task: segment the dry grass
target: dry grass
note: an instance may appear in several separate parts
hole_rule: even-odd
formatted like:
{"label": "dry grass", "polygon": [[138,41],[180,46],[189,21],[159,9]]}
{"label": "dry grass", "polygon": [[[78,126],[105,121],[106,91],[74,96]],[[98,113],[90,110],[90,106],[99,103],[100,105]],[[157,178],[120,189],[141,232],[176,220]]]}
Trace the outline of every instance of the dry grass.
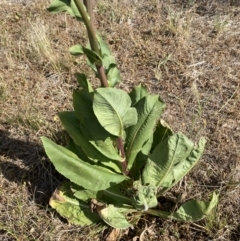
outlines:
{"label": "dry grass", "polygon": [[48,136],[63,144],[66,137],[56,115],[60,111],[72,108],[71,93],[76,84],[73,74],[76,70],[90,73],[82,58],[76,60],[68,54],[68,48],[73,44],[86,42],[85,29],[66,14],[52,15],[46,12],[48,0],[34,1],[22,1],[13,0],[1,3],[0,14],[0,199],[0,240],[140,240],[171,240],[231,240],[236,241],[240,239],[240,148],[240,73],[239,69],[240,43],[240,10],[239,1],[204,0],[148,1],[138,1],[98,0],[95,9],[97,27],[109,43],[114,52],[122,74],[122,81],[119,87],[128,90],[142,82],[150,91],[160,94],[168,106],[163,117],[176,131],[180,130],[194,140],[198,139],[200,135],[206,136],[208,140],[207,148],[200,164],[176,188],[187,193],[187,198],[207,198],[212,191],[220,192],[220,202],[216,211],[203,221],[193,224],[178,223],[144,216],[136,229],[122,232],[113,232],[105,227],[81,228],[69,225],[47,206],[50,195],[63,178],[56,172],[45,156],[39,138],[43,135]]}

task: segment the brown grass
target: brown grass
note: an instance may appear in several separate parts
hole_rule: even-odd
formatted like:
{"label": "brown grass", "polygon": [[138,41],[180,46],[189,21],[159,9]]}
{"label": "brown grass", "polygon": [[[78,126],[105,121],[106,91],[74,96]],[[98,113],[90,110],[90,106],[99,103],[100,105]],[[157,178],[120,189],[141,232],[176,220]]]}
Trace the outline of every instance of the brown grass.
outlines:
{"label": "brown grass", "polygon": [[240,147],[240,73],[239,69],[240,43],[240,10],[239,1],[204,0],[148,1],[120,1],[98,0],[95,9],[97,27],[109,43],[114,52],[122,74],[122,81],[118,87],[128,90],[142,82],[151,92],[159,94],[168,105],[163,117],[175,131],[181,131],[195,141],[202,135],[208,138],[207,148],[200,164],[177,186],[178,192],[186,192],[188,199],[194,198],[203,199],[208,197],[212,191],[220,192],[220,202],[216,211],[201,222],[186,224],[144,216],[136,229],[119,232],[112,231],[104,226],[88,227],[77,227],[69,225],[48,206],[49,197],[62,178],[54,169],[46,157],[39,139],[43,135],[48,136],[60,143],[65,143],[65,135],[62,131],[62,127],[57,117],[58,112],[72,108],[71,97],[72,89],[77,85],[73,75],[75,71],[91,73],[82,58],[75,59],[69,55],[68,48],[74,44],[86,42],[85,28],[65,14],[52,15],[45,10],[49,3],[47,0],[35,1],[12,1],[1,2],[0,13],[0,209],[0,240],[165,240],[240,240]]}

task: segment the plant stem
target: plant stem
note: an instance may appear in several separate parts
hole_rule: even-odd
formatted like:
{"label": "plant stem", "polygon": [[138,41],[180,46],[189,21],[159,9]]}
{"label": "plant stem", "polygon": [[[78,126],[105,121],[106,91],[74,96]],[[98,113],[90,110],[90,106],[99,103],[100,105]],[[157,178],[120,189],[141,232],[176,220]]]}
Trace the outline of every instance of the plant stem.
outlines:
{"label": "plant stem", "polygon": [[120,152],[121,156],[123,159],[122,163],[121,161],[122,170],[125,175],[128,175],[129,173],[129,171],[127,169],[127,162],[124,149],[124,145],[121,137],[118,137],[117,142],[117,146]]}
{"label": "plant stem", "polygon": [[[93,24],[93,17],[92,4],[91,0],[84,0],[84,1],[84,5],[82,2],[81,0],[74,0],[74,1],[83,20],[87,29],[89,41],[90,41],[91,49],[99,55],[101,56],[97,40],[94,27]],[[102,87],[107,87],[109,86],[108,83],[103,65],[96,65],[99,77]],[[87,12],[85,11],[84,6],[85,3],[85,7],[86,5]]]}
{"label": "plant stem", "polygon": [[92,22],[93,22],[93,12],[92,1],[90,0],[83,0],[83,2],[85,6],[89,16]]}

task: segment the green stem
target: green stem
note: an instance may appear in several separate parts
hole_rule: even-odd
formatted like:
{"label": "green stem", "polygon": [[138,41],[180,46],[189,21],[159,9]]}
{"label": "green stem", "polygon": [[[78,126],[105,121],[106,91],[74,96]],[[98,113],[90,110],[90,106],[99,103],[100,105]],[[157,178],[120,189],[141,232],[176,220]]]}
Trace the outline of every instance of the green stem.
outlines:
{"label": "green stem", "polygon": [[146,210],[145,212],[154,216],[156,216],[162,218],[171,218],[175,220],[175,218],[171,216],[171,213],[165,211],[150,209]]}
{"label": "green stem", "polygon": [[[97,39],[93,25],[93,18],[92,5],[91,0],[84,0],[84,2],[86,5],[87,12],[85,10],[83,2],[80,0],[74,0],[74,1],[83,20],[87,29],[89,41],[90,41],[91,49],[99,55],[101,56],[99,48]],[[107,87],[109,86],[108,83],[103,65],[96,65],[97,70],[98,72],[99,78],[101,82],[102,87]]]}
{"label": "green stem", "polygon": [[83,0],[83,2],[87,10],[89,16],[91,20],[92,22],[93,20],[93,12],[92,1],[90,0]]}

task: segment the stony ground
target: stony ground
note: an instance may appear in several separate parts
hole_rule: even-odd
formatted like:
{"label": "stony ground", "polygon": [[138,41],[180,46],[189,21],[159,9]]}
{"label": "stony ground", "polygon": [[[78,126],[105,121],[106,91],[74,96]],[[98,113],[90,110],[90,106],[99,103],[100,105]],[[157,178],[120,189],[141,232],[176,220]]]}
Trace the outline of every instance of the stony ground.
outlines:
{"label": "stony ground", "polygon": [[240,4],[238,0],[221,1],[193,0],[140,1],[97,0],[95,6],[95,24],[114,52],[122,74],[122,81],[119,87],[128,91],[139,83],[144,84],[151,92],[159,94],[168,106],[163,116],[175,131],[182,131],[191,139],[195,140],[204,135],[208,141],[205,153],[199,165],[176,188],[175,192],[184,192],[188,198],[207,199],[214,190],[220,194],[220,201],[217,209],[205,220],[195,223],[180,223],[143,216],[137,227],[126,231],[113,230],[101,225],[90,227],[78,227],[70,225],[47,205],[52,192],[63,179],[54,169],[44,153],[39,136],[47,136],[59,143],[66,144],[66,136],[57,116],[60,111],[72,109],[71,94],[76,85],[74,74],[76,70],[91,74],[83,58],[73,58],[68,52],[69,47],[77,43],[86,43],[86,35],[85,28],[66,14],[51,15],[45,10],[50,1],[46,0],[33,1],[19,0],[4,1],[0,2],[0,191],[0,240],[6,241],[47,240],[106,240],[110,241],[117,240],[163,240],[180,241],[199,240],[227,240],[236,241],[240,240],[240,88]]}

